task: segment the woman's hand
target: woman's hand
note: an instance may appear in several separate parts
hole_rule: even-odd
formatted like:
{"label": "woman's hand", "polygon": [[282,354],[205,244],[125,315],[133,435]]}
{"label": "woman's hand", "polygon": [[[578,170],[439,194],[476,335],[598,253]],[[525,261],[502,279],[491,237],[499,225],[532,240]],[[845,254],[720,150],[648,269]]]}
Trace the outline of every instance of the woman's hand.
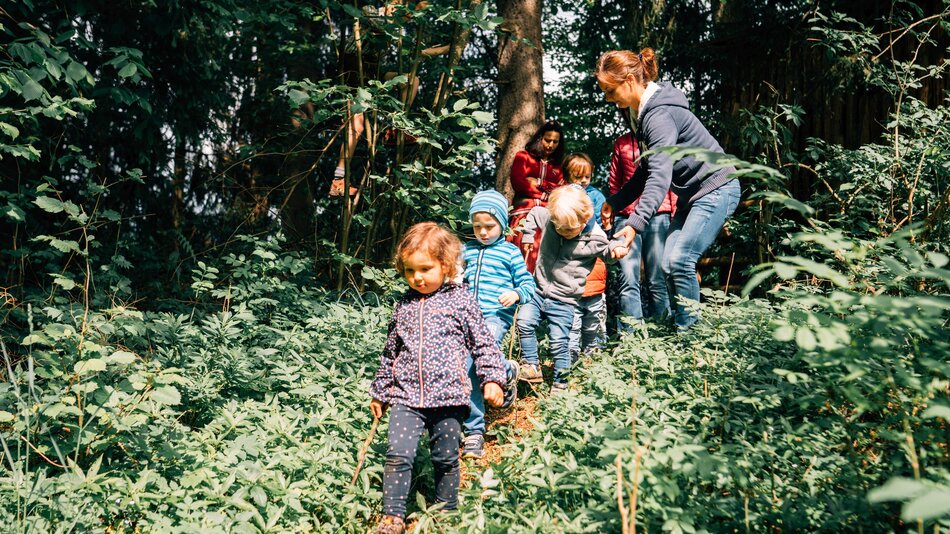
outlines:
{"label": "woman's hand", "polygon": [[505,292],[499,297],[498,301],[502,306],[507,307],[511,306],[519,302],[521,296],[515,291],[511,290]]}
{"label": "woman's hand", "polygon": [[374,417],[378,419],[381,418],[389,406],[388,403],[384,403],[374,398],[371,401],[370,406],[370,410]]}
{"label": "woman's hand", "polygon": [[632,228],[634,227],[626,226],[614,234],[614,239],[621,237],[625,238],[624,239],[623,247],[629,249],[636,235],[636,231]]}
{"label": "woman's hand", "polygon": [[533,243],[522,243],[521,247],[522,249],[523,254],[527,256],[530,253],[533,248]]}
{"label": "woman's hand", "polygon": [[600,215],[601,219],[601,225],[604,230],[608,230],[612,228],[613,222],[613,210],[609,203],[604,202],[602,206]]}
{"label": "woman's hand", "polygon": [[499,407],[503,404],[504,398],[504,394],[502,388],[497,383],[491,382],[484,385],[483,390],[483,395],[484,399],[490,406]]}

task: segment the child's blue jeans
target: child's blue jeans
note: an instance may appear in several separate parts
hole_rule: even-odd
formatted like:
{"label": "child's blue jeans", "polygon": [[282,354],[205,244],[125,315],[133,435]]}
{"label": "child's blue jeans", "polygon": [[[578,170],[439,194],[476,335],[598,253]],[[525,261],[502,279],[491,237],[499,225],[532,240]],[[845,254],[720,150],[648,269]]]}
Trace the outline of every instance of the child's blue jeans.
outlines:
{"label": "child's blue jeans", "polygon": [[412,477],[412,469],[421,435],[424,430],[428,431],[430,451],[435,477],[436,502],[446,502],[444,509],[453,509],[457,508],[460,477],[460,465],[459,444],[462,422],[468,410],[467,406],[458,406],[435,408],[413,408],[401,405],[394,405],[391,410],[388,435],[389,443],[383,481],[383,514],[404,518]]}
{"label": "child's blue jeans", "polygon": [[[464,435],[484,434],[486,429],[485,418],[485,404],[480,380],[476,374],[473,360],[470,356],[467,360],[468,372],[472,387],[470,402],[470,413],[463,426]],[[512,318],[493,316],[485,317],[487,324],[492,333],[497,346],[501,349],[503,340],[511,326]],[[502,351],[506,373],[506,377],[510,380],[514,372],[513,366],[504,356],[504,351]]]}
{"label": "child's blue jeans", "polygon": [[522,306],[518,315],[517,329],[519,334],[522,352],[522,358],[526,364],[539,365],[537,330],[542,320],[547,319],[548,323],[551,355],[554,362],[555,382],[565,382],[571,366],[571,358],[569,350],[569,338],[574,316],[574,306],[557,300],[543,297],[536,293],[531,300]]}
{"label": "child's blue jeans", "polygon": [[569,342],[570,353],[574,355],[591,350],[602,348],[606,341],[606,296],[603,293],[579,298],[575,312]]}

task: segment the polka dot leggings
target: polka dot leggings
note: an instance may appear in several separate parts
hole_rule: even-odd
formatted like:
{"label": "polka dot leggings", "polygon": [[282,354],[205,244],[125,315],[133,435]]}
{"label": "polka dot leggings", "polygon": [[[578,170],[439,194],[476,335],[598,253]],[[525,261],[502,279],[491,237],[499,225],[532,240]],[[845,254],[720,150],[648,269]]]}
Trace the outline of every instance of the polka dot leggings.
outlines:
{"label": "polka dot leggings", "polygon": [[430,434],[429,443],[435,476],[436,502],[446,502],[444,509],[448,510],[457,508],[460,477],[460,467],[459,446],[462,424],[468,413],[468,406],[432,408],[413,408],[395,404],[391,410],[388,436],[389,444],[383,482],[383,514],[405,518],[407,501],[412,477],[412,469],[421,435],[424,429]]}

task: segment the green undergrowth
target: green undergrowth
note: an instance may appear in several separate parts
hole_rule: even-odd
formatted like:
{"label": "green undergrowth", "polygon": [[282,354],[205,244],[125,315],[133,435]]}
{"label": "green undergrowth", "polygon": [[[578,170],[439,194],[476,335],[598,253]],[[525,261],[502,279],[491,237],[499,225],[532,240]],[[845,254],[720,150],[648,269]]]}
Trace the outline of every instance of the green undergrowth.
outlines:
{"label": "green undergrowth", "polygon": [[[465,510],[463,524],[485,523],[490,532],[622,532],[622,518],[617,496],[619,475],[623,505],[640,532],[844,531],[904,531],[917,526],[917,516],[931,530],[936,519],[946,529],[948,473],[947,426],[933,415],[945,405],[947,390],[946,342],[886,361],[874,352],[838,358],[801,349],[797,344],[775,339],[789,305],[775,305],[763,300],[742,300],[709,294],[702,326],[681,337],[653,327],[648,338],[635,335],[578,367],[570,394],[540,403],[536,430],[521,441],[513,441],[491,474],[488,500]],[[900,504],[886,501],[906,501],[903,523]]]}
{"label": "green undergrowth", "polygon": [[[419,532],[621,532],[624,515],[639,531],[702,532],[787,531],[903,531],[947,525],[950,505],[947,299],[906,289],[902,296],[789,284],[766,301],[707,293],[700,327],[680,336],[654,324],[576,365],[569,394],[552,399],[539,387],[541,397],[530,433],[501,425],[492,428],[502,449],[501,460],[475,474],[462,491],[460,511],[446,514],[431,505],[432,484],[426,451],[420,454],[410,520]],[[393,303],[372,296],[338,295],[313,287],[304,256],[279,252],[278,242],[248,240],[246,254],[233,254],[193,273],[194,304],[177,312],[140,310],[129,305],[85,308],[82,299],[67,294],[14,313],[3,334],[4,381],[0,381],[0,521],[14,532],[366,532],[379,517],[388,418],[383,419],[356,484],[350,487],[361,445],[370,433],[367,388],[376,369]],[[939,254],[920,264],[934,277],[947,277]],[[915,269],[908,259],[895,283],[906,284]]]}

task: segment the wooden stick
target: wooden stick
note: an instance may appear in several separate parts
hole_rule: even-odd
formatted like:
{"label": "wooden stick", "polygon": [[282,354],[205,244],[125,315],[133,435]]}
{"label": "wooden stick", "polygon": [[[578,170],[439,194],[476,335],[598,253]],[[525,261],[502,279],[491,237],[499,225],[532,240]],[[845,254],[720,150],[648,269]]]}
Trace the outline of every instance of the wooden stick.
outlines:
{"label": "wooden stick", "polygon": [[[733,252],[731,258],[726,283],[725,289],[724,293],[725,292],[727,296],[728,294],[731,278],[735,257],[735,252]],[[725,306],[725,298],[722,305]]]}
{"label": "wooden stick", "polygon": [[362,447],[358,457],[358,463],[356,469],[349,485],[350,488],[355,484],[366,456],[368,449],[374,438],[380,418],[375,416],[369,433],[369,434]]}
{"label": "wooden stick", "polygon": [[618,454],[615,461],[617,482],[616,483],[616,495],[618,508],[621,516],[622,534],[629,534],[628,519],[628,510],[624,502],[623,487],[623,480],[622,459],[621,454]]}

